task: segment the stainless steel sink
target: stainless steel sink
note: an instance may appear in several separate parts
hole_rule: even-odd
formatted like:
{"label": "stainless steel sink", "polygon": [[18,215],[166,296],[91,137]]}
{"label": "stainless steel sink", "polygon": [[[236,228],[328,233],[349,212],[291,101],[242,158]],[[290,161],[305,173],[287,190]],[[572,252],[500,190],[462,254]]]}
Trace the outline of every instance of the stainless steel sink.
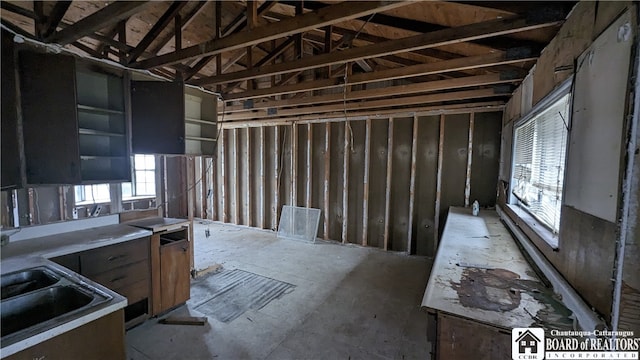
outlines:
{"label": "stainless steel sink", "polygon": [[1,334],[0,341],[2,348],[85,315],[94,311],[96,307],[111,300],[112,296],[89,284],[72,272],[66,272],[56,267],[46,265],[0,276],[0,282],[2,289],[2,299],[0,303],[0,322]]}
{"label": "stainless steel sink", "polygon": [[61,279],[52,272],[44,267],[39,267],[37,268],[7,274],[0,277],[1,299],[4,299],[26,293],[52,285],[58,282]]}
{"label": "stainless steel sink", "polygon": [[42,323],[81,308],[89,304],[93,300],[93,296],[84,292],[79,287],[70,286],[55,286],[43,289],[20,296],[14,297],[0,303],[1,323],[1,332],[3,337],[38,324]]}

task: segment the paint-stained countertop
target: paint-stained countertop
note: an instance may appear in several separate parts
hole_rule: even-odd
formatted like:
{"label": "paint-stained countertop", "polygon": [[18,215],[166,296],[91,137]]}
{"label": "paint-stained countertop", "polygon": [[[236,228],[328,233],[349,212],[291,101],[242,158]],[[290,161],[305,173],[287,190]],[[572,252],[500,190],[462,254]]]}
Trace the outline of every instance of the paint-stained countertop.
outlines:
{"label": "paint-stained countertop", "polygon": [[2,273],[6,272],[4,265],[4,260],[17,257],[25,258],[32,257],[38,257],[51,258],[79,252],[132,240],[152,235],[151,231],[124,224],[117,224],[97,227],[65,233],[12,242],[6,245],[1,248],[1,257],[3,261],[2,268]]}
{"label": "paint-stained countertop", "polygon": [[424,308],[444,312],[506,329],[521,327],[539,326],[570,329],[572,326],[571,313],[541,281],[518,248],[515,242],[494,211],[481,211],[479,216],[473,216],[470,209],[451,207],[447,219],[427,287],[422,302]]}

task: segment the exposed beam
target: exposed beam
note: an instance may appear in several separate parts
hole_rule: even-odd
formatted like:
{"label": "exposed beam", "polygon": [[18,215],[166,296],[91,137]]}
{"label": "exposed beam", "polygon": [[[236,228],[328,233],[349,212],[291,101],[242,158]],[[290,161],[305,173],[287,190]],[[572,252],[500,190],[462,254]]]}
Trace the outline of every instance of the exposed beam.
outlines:
{"label": "exposed beam", "polygon": [[[348,82],[352,85],[357,84],[436,74],[498,65],[515,63],[532,60],[534,60],[538,57],[525,52],[516,57],[509,54],[492,54],[469,57],[411,66],[360,74],[355,74],[348,78]],[[237,100],[284,94],[324,89],[338,86],[342,86],[343,78],[331,78],[272,88],[259,89],[245,92],[225,95],[225,100]]]}
{"label": "exposed beam", "polygon": [[34,25],[34,33],[37,39],[42,39],[43,37],[42,35],[44,31],[44,25],[46,18],[44,15],[44,6],[43,1],[39,0],[35,0],[32,5],[35,16]]}
{"label": "exposed beam", "polygon": [[558,24],[561,20],[550,20],[530,21],[520,18],[518,19],[504,19],[474,24],[427,33],[396,40],[365,46],[347,49],[339,52],[318,55],[290,62],[276,64],[257,69],[247,70],[200,79],[193,83],[199,85],[214,84],[234,81],[238,81],[294,71],[298,71],[363,59],[440,46],[468,41],[474,39],[542,28]]}
{"label": "exposed beam", "polygon": [[345,2],[330,6],[317,12],[309,13],[286,20],[263,28],[262,31],[240,32],[218,40],[212,40],[177,51],[135,63],[135,67],[146,69],[169,65],[178,62],[228,51],[291,35],[301,33],[316,28],[325,26],[366,15],[391,9],[406,5],[408,2],[390,1],[371,1],[369,2]]}
{"label": "exposed beam", "polygon": [[71,1],[57,1],[47,19],[44,25],[43,30],[43,37],[47,37],[54,33],[64,16],[71,4]]}
{"label": "exposed beam", "polygon": [[[207,1],[198,1],[190,12],[183,16],[181,27],[183,31],[202,10],[207,3]],[[174,38],[174,32],[168,32],[166,36],[162,37],[161,40],[157,41],[157,44],[148,51],[155,55],[168,43]]]}
{"label": "exposed beam", "polygon": [[36,15],[33,11],[14,4],[6,1],[0,1],[0,8],[7,11],[26,17],[34,20],[38,20]]}
{"label": "exposed beam", "polygon": [[[349,112],[348,118],[352,120],[363,120],[369,118],[373,120],[381,119],[386,120],[390,116],[402,117],[427,116],[443,114],[455,114],[475,112],[489,112],[502,111],[504,108],[505,101],[484,101],[479,102],[444,105],[413,106],[409,107],[385,109],[379,110],[365,110],[354,112]],[[276,126],[283,125],[289,125],[295,122],[296,124],[319,123],[340,122],[344,121],[344,111],[338,111],[330,113],[293,116],[288,117],[247,119],[220,122],[223,129],[227,129],[243,127]]]}
{"label": "exposed beam", "polygon": [[509,96],[511,94],[497,93],[493,88],[488,89],[472,90],[422,95],[409,97],[393,98],[360,102],[347,102],[346,105],[341,103],[328,105],[302,107],[291,109],[281,109],[276,112],[269,112],[266,110],[260,110],[249,112],[230,114],[225,114],[225,120],[232,120],[262,117],[280,117],[307,114],[312,114],[339,111],[344,111],[363,110],[367,110],[379,108],[442,102],[505,96]]}
{"label": "exposed beam", "polygon": [[146,1],[124,1],[120,2],[115,2],[110,4],[104,8],[80,20],[68,27],[51,35],[46,41],[56,43],[63,45],[68,44],[101,29],[129,17],[139,11],[144,6],[149,3]]}
{"label": "exposed beam", "polygon": [[187,3],[186,1],[174,1],[134,49],[129,55],[127,61],[129,64],[137,60],[137,59],[149,46],[158,36],[173,20],[180,11]]}
{"label": "exposed beam", "polygon": [[314,96],[298,99],[289,99],[254,103],[252,109],[247,109],[242,105],[230,106],[226,106],[225,110],[225,114],[265,109],[328,103],[335,102],[341,102],[345,100],[357,100],[422,93],[462,88],[476,86],[481,86],[505,83],[519,82],[523,78],[516,78],[499,74],[482,75],[473,76],[420,83],[379,88],[367,90],[352,91],[345,95],[341,93]]}
{"label": "exposed beam", "polygon": [[[225,37],[243,30],[248,25],[247,20],[246,13],[242,13],[231,22],[224,30],[220,30],[221,26],[221,3],[219,0],[216,4],[216,32],[220,32],[220,35],[216,34],[216,38]],[[197,74],[213,59],[215,55],[211,55],[202,58],[197,62],[185,76],[185,80],[190,79]],[[276,3],[276,1],[266,1],[261,7],[256,9],[256,17],[259,17],[273,7]],[[236,59],[232,62],[227,63],[227,68],[231,66],[241,59],[245,55],[233,59]],[[257,19],[256,21],[255,26],[257,23]]]}

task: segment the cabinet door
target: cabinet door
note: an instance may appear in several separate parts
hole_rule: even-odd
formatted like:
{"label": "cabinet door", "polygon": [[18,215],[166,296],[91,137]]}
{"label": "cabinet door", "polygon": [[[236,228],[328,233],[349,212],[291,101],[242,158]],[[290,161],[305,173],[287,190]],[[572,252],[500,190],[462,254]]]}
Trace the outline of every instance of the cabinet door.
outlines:
{"label": "cabinet door", "polygon": [[186,302],[190,297],[190,279],[189,242],[187,239],[178,241],[172,241],[160,246],[161,278],[161,305],[162,311],[166,310],[176,305]]}
{"label": "cabinet door", "polygon": [[182,83],[178,83],[154,81],[132,81],[131,88],[131,100],[132,118],[131,122],[132,138],[132,152],[139,154],[185,154],[184,94],[184,87]]}
{"label": "cabinet door", "polygon": [[47,54],[24,51],[20,53],[20,80],[23,130],[27,183],[32,184],[80,184],[80,163],[75,82],[75,60],[72,56]]}
{"label": "cabinet door", "polygon": [[3,29],[1,35],[2,44],[1,59],[0,63],[1,67],[1,92],[2,96],[1,107],[1,123],[0,127],[1,143],[1,186],[2,190],[19,187],[22,183],[21,178],[21,171],[19,151],[17,114],[17,108],[16,103],[17,97],[15,69],[14,47],[13,36]]}

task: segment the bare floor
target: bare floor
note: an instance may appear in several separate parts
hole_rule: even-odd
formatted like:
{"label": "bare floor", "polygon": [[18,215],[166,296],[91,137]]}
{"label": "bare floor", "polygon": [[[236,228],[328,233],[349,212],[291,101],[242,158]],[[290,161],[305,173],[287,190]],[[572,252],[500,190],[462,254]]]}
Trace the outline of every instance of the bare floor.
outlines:
{"label": "bare floor", "polygon": [[[426,337],[426,315],[419,307],[427,281],[431,262],[426,258],[320,241],[313,244],[279,239],[271,232],[214,223],[196,221],[194,226],[195,269],[204,269],[219,263],[224,270],[238,269],[295,285],[293,290],[258,310],[249,310],[234,320],[225,324],[209,316],[206,326],[168,325],[158,324],[157,319],[151,319],[126,333],[128,359],[145,359],[430,359]],[[174,310],[170,315],[206,316],[196,310],[194,302],[207,296],[192,288],[192,299],[186,305]],[[209,237],[204,236],[206,228],[211,232]]]}

